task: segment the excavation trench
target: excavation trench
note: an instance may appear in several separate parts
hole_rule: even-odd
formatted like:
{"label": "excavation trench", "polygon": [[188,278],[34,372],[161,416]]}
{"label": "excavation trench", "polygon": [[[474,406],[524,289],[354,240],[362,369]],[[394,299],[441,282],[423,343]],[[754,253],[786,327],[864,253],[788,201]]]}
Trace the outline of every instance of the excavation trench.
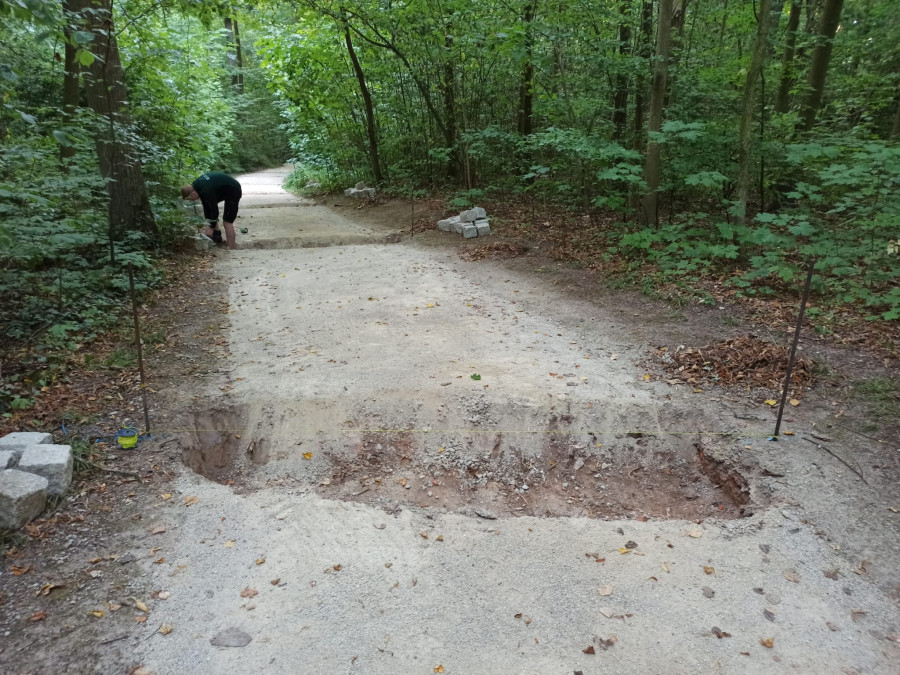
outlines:
{"label": "excavation trench", "polygon": [[242,406],[193,414],[181,439],[183,462],[195,472],[242,492],[278,487],[315,489],[322,497],[370,504],[389,511],[408,506],[458,512],[486,518],[521,516],[619,518],[733,519],[750,515],[763,504],[742,470],[724,459],[730,440],[699,433],[593,432],[571,415],[532,411],[528,421],[516,430],[509,424],[464,427],[445,423],[443,428],[421,424],[387,424],[381,416],[352,417],[352,411],[309,405],[277,411]]}

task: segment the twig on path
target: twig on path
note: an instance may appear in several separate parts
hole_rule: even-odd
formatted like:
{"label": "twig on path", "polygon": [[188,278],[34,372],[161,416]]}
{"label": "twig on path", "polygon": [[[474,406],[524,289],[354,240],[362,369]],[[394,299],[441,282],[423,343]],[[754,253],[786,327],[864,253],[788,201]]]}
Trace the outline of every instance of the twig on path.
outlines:
{"label": "twig on path", "polygon": [[103,466],[83,459],[76,460],[87,467],[106,472],[131,477],[139,481],[142,480],[141,476],[135,473]]}
{"label": "twig on path", "polygon": [[864,438],[883,444],[887,443],[886,441],[877,438],[860,432],[838,422],[832,422],[842,428],[858,435]]}
{"label": "twig on path", "polygon": [[112,643],[121,640],[128,638],[130,636],[127,634],[121,634],[121,635],[99,642],[97,646],[100,646]]}
{"label": "twig on path", "polygon": [[827,447],[816,441],[806,437],[801,437],[805,440],[813,444],[817,447],[823,449],[843,464],[861,479],[867,486],[869,485],[862,473],[860,469],[855,468],[834,452]]}

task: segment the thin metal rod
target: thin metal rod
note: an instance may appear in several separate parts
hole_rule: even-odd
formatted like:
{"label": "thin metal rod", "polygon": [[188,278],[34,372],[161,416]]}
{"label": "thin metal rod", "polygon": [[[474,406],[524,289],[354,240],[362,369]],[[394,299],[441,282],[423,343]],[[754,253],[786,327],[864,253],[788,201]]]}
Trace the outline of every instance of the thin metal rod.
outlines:
{"label": "thin metal rod", "polygon": [[144,370],[142,354],[142,345],[134,280],[133,265],[130,261],[128,264],[128,270],[132,303],[134,324],[135,341],[137,349],[144,417],[145,429],[146,434],[150,434],[150,427]]}
{"label": "thin metal rod", "polygon": [[783,389],[775,430],[773,436],[776,440],[779,434],[785,404],[790,386],[790,380],[795,359],[796,351],[799,340],[803,320],[808,299],[815,265],[815,258],[810,258],[807,276],[803,292],[802,299],[792,345],[789,357]]}

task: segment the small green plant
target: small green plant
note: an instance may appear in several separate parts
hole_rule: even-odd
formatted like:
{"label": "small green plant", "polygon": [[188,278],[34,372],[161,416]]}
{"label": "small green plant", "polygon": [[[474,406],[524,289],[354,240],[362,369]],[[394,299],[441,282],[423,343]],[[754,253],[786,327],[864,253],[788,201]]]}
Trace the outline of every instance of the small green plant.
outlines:
{"label": "small green plant", "polygon": [[895,424],[900,418],[900,378],[888,377],[881,377],[856,381],[853,385],[854,392],[867,406],[871,415],[877,420]]}
{"label": "small green plant", "polygon": [[114,349],[107,357],[104,362],[105,367],[111,369],[121,369],[133,367],[137,364],[135,351],[129,347]]}

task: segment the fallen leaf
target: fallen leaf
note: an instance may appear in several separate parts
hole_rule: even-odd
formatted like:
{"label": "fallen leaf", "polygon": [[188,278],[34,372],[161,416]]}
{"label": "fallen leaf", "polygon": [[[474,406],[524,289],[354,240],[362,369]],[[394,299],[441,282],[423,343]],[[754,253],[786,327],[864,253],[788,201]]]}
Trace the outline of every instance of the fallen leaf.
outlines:
{"label": "fallen leaf", "polygon": [[649,578],[648,576],[648,580],[656,582],[658,581],[658,578],[654,576],[650,576]]}
{"label": "fallen leaf", "polygon": [[105,612],[102,610],[89,610],[88,614],[97,618],[102,618],[105,616]]}
{"label": "fallen leaf", "polygon": [[796,407],[797,406],[801,403],[800,402],[798,399],[790,399],[789,402],[791,405]]}
{"label": "fallen leaf", "polygon": [[245,587],[240,593],[240,597],[245,598],[252,598],[259,594],[256,589]]}
{"label": "fallen leaf", "polygon": [[166,528],[162,525],[158,525],[153,528],[150,531],[151,534],[160,534],[166,532]]}
{"label": "fallen leaf", "polygon": [[161,497],[163,500],[167,500],[171,499],[172,495],[171,493],[164,493],[166,494],[162,494]]}
{"label": "fallen leaf", "polygon": [[531,625],[529,624],[533,621],[531,617],[526,617],[524,619],[524,623],[527,625]]}
{"label": "fallen leaf", "polygon": [[167,624],[162,624],[158,630],[159,633],[163,635],[168,635],[173,632],[173,628],[171,625]]}
{"label": "fallen leaf", "polygon": [[439,535],[436,539],[436,541],[443,542],[444,540],[443,535]]}
{"label": "fallen leaf", "polygon": [[154,561],[154,564],[160,564],[164,563],[165,559],[164,557],[160,557],[160,558]]}
{"label": "fallen leaf", "polygon": [[711,566],[703,566],[703,569],[706,575],[711,575],[715,573],[715,568]]}
{"label": "fallen leaf", "polygon": [[160,591],[157,595],[158,598],[162,600],[167,600],[170,596],[170,592],[168,591]]}
{"label": "fallen leaf", "polygon": [[29,618],[29,622],[34,622],[41,621],[47,618],[47,614],[42,610],[36,610]]}
{"label": "fallen leaf", "polygon": [[23,575],[27,573],[31,570],[31,565],[25,565],[23,566],[12,566],[11,570],[14,576],[19,576]]}
{"label": "fallen leaf", "polygon": [[223,545],[227,548],[233,548],[235,545],[235,541],[233,540],[227,540]]}
{"label": "fallen leaf", "polygon": [[864,575],[868,573],[868,567],[869,561],[865,560],[861,560],[857,567],[854,571],[857,575]]}
{"label": "fallen leaf", "polygon": [[698,538],[702,537],[703,532],[699,530],[695,530],[688,533],[688,536],[694,538]]}
{"label": "fallen leaf", "polygon": [[442,665],[438,665],[432,670],[436,673],[444,673],[444,669]]}
{"label": "fallen leaf", "polygon": [[196,504],[199,502],[199,497],[195,495],[191,495],[193,496],[187,496],[184,500],[184,504],[186,507],[191,505]]}
{"label": "fallen leaf", "polygon": [[796,432],[792,431],[786,431],[785,430],[784,435],[789,436],[794,436]]}
{"label": "fallen leaf", "polygon": [[764,403],[770,406],[775,406],[777,403],[778,402],[774,399],[767,399],[769,400],[765,400]]}
{"label": "fallen leaf", "polygon": [[66,586],[63,584],[59,584],[47,583],[42,586],[35,594],[37,596],[41,595],[46,596],[55,588],[62,588]]}
{"label": "fallen leaf", "polygon": [[830,630],[834,632],[839,630],[839,629],[836,625],[831,622],[825,621],[826,625],[829,629]]}
{"label": "fallen leaf", "polygon": [[311,460],[313,456],[313,453],[311,452],[306,452],[302,454],[302,455],[305,460]]}
{"label": "fallen leaf", "polygon": [[148,620],[146,616],[135,616],[135,621],[139,623],[144,623]]}
{"label": "fallen leaf", "polygon": [[800,577],[798,573],[793,570],[787,570],[782,573],[785,579],[794,583],[800,583]]}
{"label": "fallen leaf", "polygon": [[514,618],[522,618],[523,614],[522,613],[518,613],[514,615]]}
{"label": "fallen leaf", "polygon": [[107,601],[107,609],[112,612],[115,612],[121,609],[121,605]]}
{"label": "fallen leaf", "polygon": [[335,571],[341,571],[343,568],[341,564],[335,564],[337,565],[333,565],[332,569]]}
{"label": "fallen leaf", "polygon": [[598,588],[598,594],[602,596],[607,596],[611,595],[613,591],[613,587],[610,585],[605,585]]}
{"label": "fallen leaf", "polygon": [[593,645],[589,645],[589,646],[581,651],[586,654],[594,654],[596,653],[594,648]]}
{"label": "fallen leaf", "polygon": [[670,570],[666,562],[663,562],[661,566],[664,571],[668,573],[670,572]]}
{"label": "fallen leaf", "polygon": [[263,558],[257,558],[255,562],[256,565],[261,565],[265,563],[267,559]]}
{"label": "fallen leaf", "polygon": [[398,482],[402,487],[406,487],[408,480],[405,478],[400,478]]}
{"label": "fallen leaf", "polygon": [[620,554],[627,554],[631,552],[631,550],[627,548],[623,547],[620,547],[618,550]]}
{"label": "fallen leaf", "polygon": [[716,626],[712,626],[711,632],[719,639],[732,637],[731,634],[723,631]]}
{"label": "fallen leaf", "polygon": [[642,376],[644,381],[650,381],[651,377],[649,374],[645,374]]}
{"label": "fallen leaf", "polygon": [[774,644],[774,638],[766,638],[764,639],[760,639],[760,641],[759,641],[761,645],[767,648],[773,648]]}
{"label": "fallen leaf", "polygon": [[419,535],[424,539],[428,539],[428,534],[425,532],[420,532]]}
{"label": "fallen leaf", "polygon": [[143,601],[139,600],[132,596],[128,599],[132,601],[135,608],[143,612],[149,612],[147,605]]}
{"label": "fallen leaf", "polygon": [[277,578],[270,581],[270,583],[271,585],[276,586],[280,583],[281,579],[279,578]]}
{"label": "fallen leaf", "polygon": [[472,380],[478,381],[481,380],[481,375],[479,374],[473,374],[470,376]]}
{"label": "fallen leaf", "polygon": [[863,618],[867,613],[863,610],[859,609],[855,609],[850,612],[851,619],[856,622]]}
{"label": "fallen leaf", "polygon": [[287,509],[287,510],[279,514],[274,517],[278,520],[284,520],[292,511],[292,509]]}

